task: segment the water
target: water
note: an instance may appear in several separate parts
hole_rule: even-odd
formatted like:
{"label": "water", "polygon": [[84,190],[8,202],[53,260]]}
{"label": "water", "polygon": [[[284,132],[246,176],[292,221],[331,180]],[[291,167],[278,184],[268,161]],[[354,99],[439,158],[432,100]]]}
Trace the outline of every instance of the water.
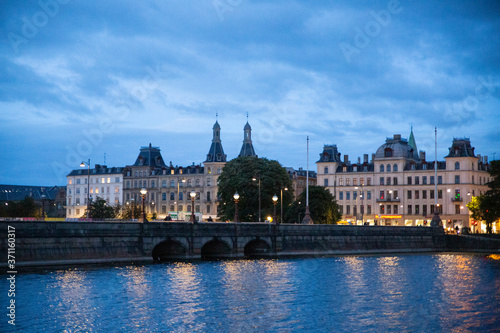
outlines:
{"label": "water", "polygon": [[[500,331],[500,258],[472,255],[439,254],[434,255],[366,256],[278,260],[255,260],[213,261],[190,263],[168,263],[133,266],[61,269],[52,271],[18,274],[16,284],[16,330],[20,332],[234,332],[357,332],[487,332]],[[0,332],[13,332],[4,314],[0,326]],[[1,290],[8,290],[6,279],[2,277]]]}

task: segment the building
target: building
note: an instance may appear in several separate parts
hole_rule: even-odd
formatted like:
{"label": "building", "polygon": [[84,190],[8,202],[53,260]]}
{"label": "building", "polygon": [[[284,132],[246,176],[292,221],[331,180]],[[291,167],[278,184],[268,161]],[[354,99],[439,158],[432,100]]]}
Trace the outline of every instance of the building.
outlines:
{"label": "building", "polygon": [[36,205],[40,207],[40,211],[38,215],[42,217],[42,210],[46,218],[64,218],[66,215],[65,205],[66,199],[66,187],[62,186],[34,186],[12,185],[0,185],[0,205],[8,205],[9,202],[19,202],[23,200],[27,197],[33,198]]}
{"label": "building", "polygon": [[[292,184],[294,196],[294,200],[297,200],[302,192],[306,189],[307,175],[306,171],[301,167],[297,170],[290,167],[286,167],[285,169],[292,180]],[[317,186],[317,173],[314,171],[309,171],[309,186]]]}
{"label": "building", "polygon": [[247,120],[246,126],[245,124],[244,129],[244,138],[243,142],[242,147],[238,156],[240,157],[243,156],[252,156],[257,157],[257,156],[254,149],[251,137],[251,127]]}
{"label": "building", "polygon": [[110,205],[123,205],[123,177],[124,167],[113,167],[109,168],[105,165],[96,164],[92,170],[87,167],[79,169],[73,170],[67,175],[66,219],[86,218],[87,200],[88,196],[91,200],[99,197],[105,200]]}
{"label": "building", "polygon": [[469,138],[454,138],[445,161],[437,161],[437,177],[434,168],[434,161],[427,161],[425,151],[418,152],[415,139],[411,130],[410,140],[403,139],[398,133],[386,140],[377,150],[369,162],[367,153],[362,161],[358,158],[357,163],[352,163],[346,154],[342,160],[336,145],[325,145],[317,164],[317,173],[318,185],[327,187],[334,196],[340,206],[343,223],[356,224],[415,226],[429,226],[435,209],[439,212],[444,225],[447,229],[469,227],[474,231],[482,226],[476,227],[475,222],[470,219],[466,205],[472,197],[485,193],[488,189],[486,184],[490,178],[488,171],[489,167],[487,159],[475,154]]}

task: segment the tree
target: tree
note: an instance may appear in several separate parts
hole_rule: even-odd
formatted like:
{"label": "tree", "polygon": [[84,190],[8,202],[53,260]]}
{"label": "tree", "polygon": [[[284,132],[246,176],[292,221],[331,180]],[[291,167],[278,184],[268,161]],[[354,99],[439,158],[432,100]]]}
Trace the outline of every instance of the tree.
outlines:
{"label": "tree", "polygon": [[37,205],[32,197],[27,196],[21,201],[17,202],[13,201],[9,201],[5,203],[2,203],[2,206],[0,210],[0,217],[41,217],[41,205]]}
{"label": "tree", "polygon": [[128,204],[124,206],[123,206],[121,210],[121,213],[115,216],[119,216],[122,219],[127,219],[125,220],[132,219],[133,216],[135,218],[133,219],[138,219],[141,217],[142,213],[142,209],[140,205],[132,204]]}
{"label": "tree", "polygon": [[485,221],[487,233],[492,233],[492,224],[500,218],[500,161],[492,161],[490,164],[490,175],[492,176],[492,180],[487,184],[490,189],[485,194],[478,196],[472,198],[470,203],[467,204],[467,207],[471,213],[471,217],[476,220],[480,220]]}
{"label": "tree", "polygon": [[107,205],[107,201],[99,197],[98,196],[96,200],[91,202],[90,207],[90,216],[93,218],[114,218],[115,216],[114,208],[111,206]]}
{"label": "tree", "polygon": [[[341,218],[338,204],[330,192],[326,188],[319,186],[309,186],[309,207],[312,220],[316,224],[336,224]],[[304,190],[296,201],[292,203],[286,214],[286,223],[300,223],[305,214],[306,198],[306,191]]]}
{"label": "tree", "polygon": [[[272,197],[276,194],[280,201],[281,191],[283,188],[283,206],[285,210],[293,199],[292,182],[285,168],[282,167],[279,162],[262,158],[248,156],[246,157],[239,157],[228,162],[223,169],[218,181],[219,190],[218,195],[220,199],[219,214],[222,220],[233,220],[235,211],[235,204],[233,196],[237,191],[240,196],[238,203],[238,214],[240,221],[250,222],[251,221],[258,221],[259,211],[259,191],[258,180],[260,176],[261,200],[261,211],[262,221],[266,216],[273,215],[273,204]],[[281,203],[278,201],[276,209],[279,216]],[[255,177],[256,181],[251,180]]]}

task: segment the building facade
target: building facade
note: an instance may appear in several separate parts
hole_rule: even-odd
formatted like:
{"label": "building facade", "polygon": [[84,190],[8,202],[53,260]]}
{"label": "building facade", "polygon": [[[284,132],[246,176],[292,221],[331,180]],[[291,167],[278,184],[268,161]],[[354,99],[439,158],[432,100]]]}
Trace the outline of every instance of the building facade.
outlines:
{"label": "building facade", "polygon": [[[307,175],[306,171],[302,168],[296,169],[289,167],[285,167],[286,170],[289,176],[292,180],[292,184],[294,196],[294,200],[297,200],[302,192],[306,189]],[[309,186],[317,186],[317,173],[314,171],[309,171]]]}
{"label": "building facade", "polygon": [[88,196],[92,200],[98,197],[104,199],[110,205],[123,205],[123,177],[124,167],[113,167],[109,168],[105,165],[95,164],[94,168],[89,170],[87,167],[71,171],[67,176],[66,211],[66,219],[86,218],[86,213]]}
{"label": "building facade", "polygon": [[335,197],[340,207],[344,224],[398,225],[405,226],[429,226],[435,209],[437,209],[443,222],[443,226],[448,229],[471,227],[473,232],[484,227],[471,220],[466,205],[472,197],[485,193],[488,189],[486,184],[490,179],[487,158],[476,154],[468,138],[455,138],[444,161],[437,161],[437,173],[434,161],[427,161],[425,151],[418,152],[412,130],[409,140],[404,139],[397,133],[378,148],[369,162],[367,153],[362,161],[358,158],[357,163],[351,163],[347,155],[342,159],[336,145],[325,145],[317,164],[317,177],[318,185],[325,186]]}

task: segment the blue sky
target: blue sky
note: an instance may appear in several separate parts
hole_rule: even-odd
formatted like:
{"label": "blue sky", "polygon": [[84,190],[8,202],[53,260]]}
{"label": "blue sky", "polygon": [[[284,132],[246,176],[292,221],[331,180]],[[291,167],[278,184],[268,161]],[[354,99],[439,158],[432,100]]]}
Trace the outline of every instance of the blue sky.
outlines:
{"label": "blue sky", "polygon": [[454,137],[469,137],[478,154],[500,158],[500,7],[496,1],[298,1],[282,0],[118,1],[42,0],[38,1],[3,1],[1,10],[0,79],[0,184],[64,185],[66,174],[83,160],[103,164],[105,153],[107,166],[123,166],[134,163],[141,146],[160,146],[165,162],[181,165],[203,162],[210,146],[216,114],[221,127],[221,138],[228,160],[236,157],[240,149],[248,112],[256,154],[296,168],[306,166],[306,137],[310,136],[310,170],[325,144],[334,144],[354,162],[365,153],[372,155],[393,133],[408,138],[412,124],[418,148],[434,157],[434,128],[438,127],[438,159],[443,160]]}

